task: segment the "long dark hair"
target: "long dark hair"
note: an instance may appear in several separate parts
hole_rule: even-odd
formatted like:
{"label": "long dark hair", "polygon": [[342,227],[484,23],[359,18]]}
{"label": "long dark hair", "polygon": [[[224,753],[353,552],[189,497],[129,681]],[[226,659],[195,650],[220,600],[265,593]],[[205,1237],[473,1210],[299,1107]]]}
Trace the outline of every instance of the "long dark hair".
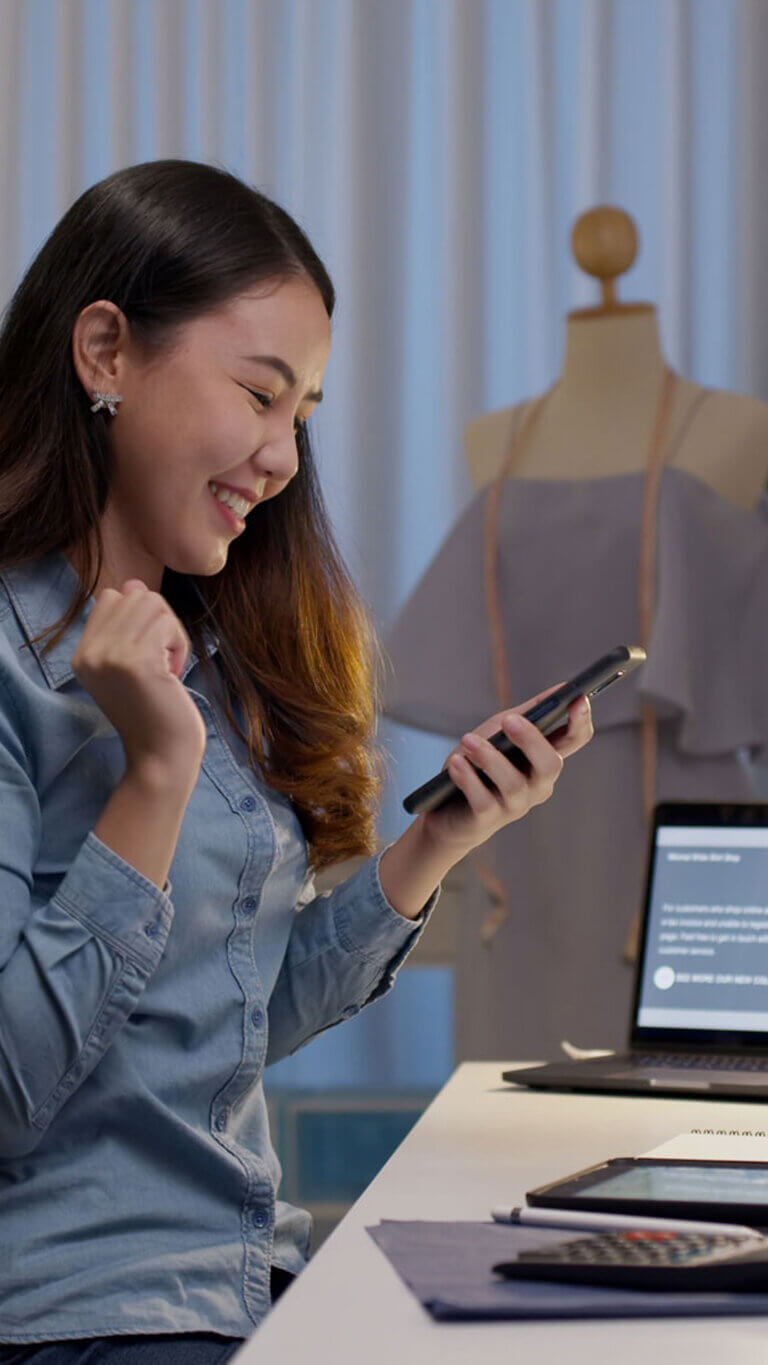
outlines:
{"label": "long dark hair", "polygon": [[[71,333],[79,312],[95,299],[108,298],[123,311],[139,344],[161,351],[178,327],[264,280],[303,276],[316,284],[330,318],[336,300],[331,280],[306,236],[289,214],[267,197],[218,167],[182,160],[157,160],[123,169],[87,189],[61,219],[30,266],[7,307],[0,332],[0,569],[58,550],[75,549],[81,571],[81,589],[65,615],[38,636],[49,650],[73,623],[98,583],[104,557],[100,525],[111,480],[106,414],[92,415],[71,356]],[[202,661],[204,625],[213,625],[221,641],[217,661],[226,716],[246,744],[255,772],[294,802],[316,868],[372,849],[385,760],[374,739],[380,652],[368,613],[355,590],[337,548],[317,480],[306,426],[298,433],[299,472],[280,494],[253,510],[243,533],[231,543],[226,567],[211,577],[165,572],[162,591],[183,622]],[[241,706],[244,730],[234,712]]]}

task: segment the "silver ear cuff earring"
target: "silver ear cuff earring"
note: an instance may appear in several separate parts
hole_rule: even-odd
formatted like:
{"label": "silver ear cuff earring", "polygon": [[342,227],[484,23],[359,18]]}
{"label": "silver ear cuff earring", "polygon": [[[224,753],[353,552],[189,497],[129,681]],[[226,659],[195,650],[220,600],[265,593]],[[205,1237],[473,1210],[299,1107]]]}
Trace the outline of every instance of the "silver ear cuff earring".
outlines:
{"label": "silver ear cuff earring", "polygon": [[117,406],[122,400],[122,395],[104,393],[97,390],[93,390],[90,395],[97,400],[91,407],[90,411],[95,412],[106,408],[111,416],[117,415]]}

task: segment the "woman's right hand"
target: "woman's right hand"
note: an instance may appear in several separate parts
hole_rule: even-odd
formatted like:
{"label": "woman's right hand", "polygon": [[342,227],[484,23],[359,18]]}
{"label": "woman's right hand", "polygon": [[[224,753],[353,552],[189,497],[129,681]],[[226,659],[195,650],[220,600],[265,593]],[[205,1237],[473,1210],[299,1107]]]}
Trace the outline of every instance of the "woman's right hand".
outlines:
{"label": "woman's right hand", "polygon": [[128,768],[146,770],[175,777],[196,778],[206,746],[206,725],[180,678],[192,644],[181,622],[161,594],[148,589],[140,579],[128,579],[120,591],[106,588],[99,593],[71,662],[74,674],[117,730],[125,750]]}

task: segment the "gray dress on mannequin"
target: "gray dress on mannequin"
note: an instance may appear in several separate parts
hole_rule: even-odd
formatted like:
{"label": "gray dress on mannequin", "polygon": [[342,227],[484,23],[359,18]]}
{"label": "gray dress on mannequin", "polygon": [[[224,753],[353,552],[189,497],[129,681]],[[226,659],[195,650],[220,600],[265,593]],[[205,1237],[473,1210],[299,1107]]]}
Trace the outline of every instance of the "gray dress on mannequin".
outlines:
{"label": "gray dress on mannequin", "polygon": [[[563,1038],[586,1047],[614,1047],[626,1043],[633,973],[622,952],[643,891],[647,847],[641,785],[640,711],[647,703],[657,717],[656,800],[759,800],[756,764],[768,741],[768,503],[748,513],[723,500],[705,482],[679,469],[664,469],[658,501],[656,608],[647,665],[594,701],[595,738],[567,762],[551,800],[491,838],[481,853],[506,890],[510,912],[488,946],[480,938],[489,898],[476,873],[471,873],[460,923],[456,971],[456,1059],[556,1058]],[[637,573],[644,478],[643,472],[574,481],[507,479],[499,508],[498,580],[513,693],[520,701],[571,675],[618,643],[638,643]],[[487,488],[475,496],[405,604],[385,644],[394,667],[384,709],[392,719],[455,739],[500,708],[494,686],[483,574],[484,520]]]}

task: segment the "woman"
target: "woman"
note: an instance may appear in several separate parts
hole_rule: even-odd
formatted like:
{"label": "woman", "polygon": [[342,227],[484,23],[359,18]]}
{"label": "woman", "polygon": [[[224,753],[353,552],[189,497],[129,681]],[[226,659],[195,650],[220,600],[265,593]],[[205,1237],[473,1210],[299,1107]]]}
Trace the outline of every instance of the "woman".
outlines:
{"label": "woman", "polygon": [[[306,422],[321,396],[335,293],[325,269],[300,229],[280,207],[220,169],[183,161],[159,161],[122,170],[86,191],[59,223],[15,292],[0,335],[0,904],[0,1360],[38,1362],[224,1361],[253,1330],[308,1255],[309,1218],[275,1198],[281,1172],[269,1138],[262,1070],[386,991],[433,908],[441,879],[470,850],[550,795],[563,761],[592,734],[588,703],[574,706],[567,731],[552,745],[513,711],[492,718],[462,739],[447,763],[468,804],[424,816],[329,895],[313,897],[311,871],[372,849],[382,766],[374,743],[376,641],[335,547],[315,478]],[[530,758],[526,779],[484,738],[501,725]]]}

